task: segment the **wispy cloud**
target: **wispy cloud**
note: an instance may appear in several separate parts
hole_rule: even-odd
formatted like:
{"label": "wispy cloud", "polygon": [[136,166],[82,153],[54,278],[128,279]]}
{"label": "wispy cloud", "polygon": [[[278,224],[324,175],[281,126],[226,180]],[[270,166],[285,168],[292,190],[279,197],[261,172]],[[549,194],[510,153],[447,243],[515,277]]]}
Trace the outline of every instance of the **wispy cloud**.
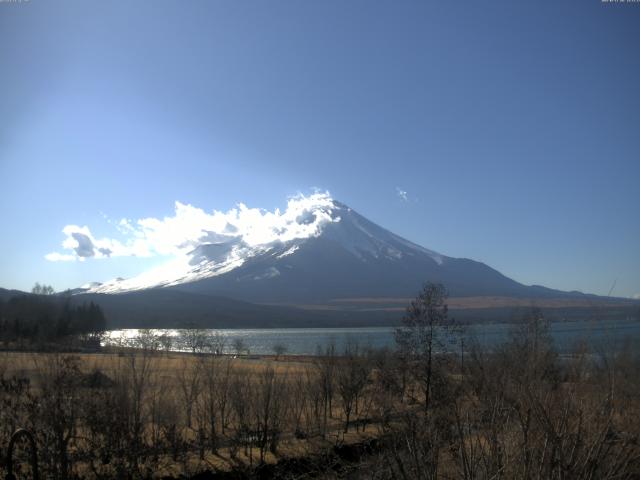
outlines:
{"label": "wispy cloud", "polygon": [[396,193],[397,195],[402,201],[407,202],[408,202],[408,195],[407,191],[404,190],[399,187],[396,187]]}
{"label": "wispy cloud", "polygon": [[64,261],[75,261],[77,257],[73,255],[69,254],[61,254],[57,252],[53,252],[46,255],[45,254],[45,259],[46,259],[53,262]]}
{"label": "wispy cloud", "polygon": [[236,207],[226,212],[216,211],[209,213],[192,205],[176,202],[173,215],[162,218],[145,218],[134,221],[124,218],[117,222],[110,222],[121,233],[122,240],[110,238],[95,238],[88,226],[66,225],[62,231],[66,237],[62,243],[65,253],[53,252],[44,256],[49,261],[67,261],[127,256],[149,257],[159,255],[185,255],[201,244],[239,242],[251,246],[314,236],[319,233],[321,225],[334,220],[331,215],[333,201],[328,191],[307,196],[298,195],[289,199],[286,210],[282,213],[277,209],[272,212],[257,208],[250,208],[241,203]]}

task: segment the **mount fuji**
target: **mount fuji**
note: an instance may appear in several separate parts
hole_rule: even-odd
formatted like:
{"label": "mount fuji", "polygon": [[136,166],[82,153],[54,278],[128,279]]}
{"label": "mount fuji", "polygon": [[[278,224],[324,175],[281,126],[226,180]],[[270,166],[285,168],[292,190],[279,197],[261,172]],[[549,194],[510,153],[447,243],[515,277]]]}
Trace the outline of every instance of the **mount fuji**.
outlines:
{"label": "mount fuji", "polygon": [[[180,305],[190,304],[189,308],[196,308],[197,314],[183,316],[185,321],[193,318],[206,319],[215,314],[232,320],[241,311],[241,316],[287,319],[286,325],[300,317],[303,308],[307,325],[317,320],[324,324],[329,316],[339,325],[341,317],[353,324],[353,316],[360,317],[356,323],[367,323],[366,318],[394,318],[426,281],[443,283],[448,290],[455,309],[457,302],[461,308],[509,307],[550,303],[557,307],[586,306],[599,297],[520,284],[479,261],[449,257],[415,244],[373,223],[349,207],[325,195],[316,195],[296,207],[286,222],[267,228],[250,224],[240,231],[232,225],[226,225],[224,232],[205,232],[200,242],[185,255],[164,267],[127,280],[120,278],[103,284],[95,283],[76,290],[80,297],[90,297],[100,303],[118,306],[118,317],[123,319],[123,309],[131,314],[130,304],[149,309],[162,309],[167,316],[167,308],[182,312]],[[224,324],[237,325],[234,320]],[[257,321],[251,325],[262,325]]]}
{"label": "mount fuji", "polygon": [[358,297],[391,297],[412,295],[426,280],[445,284],[452,296],[535,296],[562,295],[562,292],[522,285],[480,262],[449,257],[415,244],[375,224],[340,202],[323,197],[320,203],[307,205],[295,218],[296,226],[309,226],[302,235],[286,240],[275,239],[267,243],[248,244],[241,236],[217,234],[215,242],[203,242],[178,261],[128,280],[120,278],[103,284],[95,283],[87,286],[85,293],[121,293],[154,288],[166,288],[192,293],[221,295],[246,301],[262,303],[296,303]]}

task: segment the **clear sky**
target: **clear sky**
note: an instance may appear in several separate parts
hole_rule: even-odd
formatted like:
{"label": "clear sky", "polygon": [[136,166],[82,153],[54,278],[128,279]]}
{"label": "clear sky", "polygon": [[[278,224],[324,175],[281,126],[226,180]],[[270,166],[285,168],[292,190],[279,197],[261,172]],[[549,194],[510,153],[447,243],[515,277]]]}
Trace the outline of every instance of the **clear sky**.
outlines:
{"label": "clear sky", "polygon": [[82,261],[49,261],[44,255],[62,250],[65,225],[87,226],[95,237],[118,238],[118,220],[173,216],[176,201],[202,209],[226,211],[239,203],[271,210],[285,207],[289,196],[319,188],[391,231],[446,255],[479,259],[522,283],[606,294],[617,279],[614,295],[640,295],[640,3],[603,3],[599,0],[501,1],[238,1],[4,0],[0,8],[0,287],[28,289],[38,280],[59,290],[119,276],[127,277],[166,260],[163,256],[92,258]]}

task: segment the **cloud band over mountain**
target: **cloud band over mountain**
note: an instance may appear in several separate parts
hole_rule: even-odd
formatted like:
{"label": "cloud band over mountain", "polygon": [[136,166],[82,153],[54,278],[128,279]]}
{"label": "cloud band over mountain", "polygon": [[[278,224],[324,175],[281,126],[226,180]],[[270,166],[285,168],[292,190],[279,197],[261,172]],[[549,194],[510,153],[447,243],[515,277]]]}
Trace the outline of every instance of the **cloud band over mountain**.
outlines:
{"label": "cloud band over mountain", "polygon": [[237,207],[225,212],[215,210],[211,213],[188,204],[176,201],[174,215],[161,218],[146,218],[135,221],[127,219],[120,220],[117,227],[122,236],[122,240],[111,238],[95,238],[88,226],[66,225],[62,231],[66,237],[62,243],[63,252],[53,252],[44,256],[49,261],[69,261],[126,256],[148,257],[155,256],[184,256],[202,244],[235,242],[240,241],[251,247],[280,241],[284,242],[298,238],[306,238],[318,235],[322,224],[333,221],[330,212],[334,202],[329,193],[325,192],[307,196],[300,194],[289,199],[286,210],[282,212],[277,208],[273,212],[258,208],[250,208],[240,202]]}

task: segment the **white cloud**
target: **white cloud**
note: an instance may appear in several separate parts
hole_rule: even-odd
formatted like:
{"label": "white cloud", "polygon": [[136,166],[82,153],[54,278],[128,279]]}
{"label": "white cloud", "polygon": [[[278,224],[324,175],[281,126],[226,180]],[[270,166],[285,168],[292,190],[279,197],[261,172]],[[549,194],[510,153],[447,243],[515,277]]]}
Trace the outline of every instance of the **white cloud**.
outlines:
{"label": "white cloud", "polygon": [[331,215],[333,201],[327,191],[308,196],[298,195],[289,199],[286,210],[282,213],[277,209],[272,212],[257,208],[250,208],[241,203],[236,207],[226,212],[216,211],[209,213],[192,205],[176,202],[174,214],[163,218],[144,218],[136,221],[125,219],[113,223],[124,239],[95,238],[87,226],[68,225],[62,230],[66,237],[62,244],[67,253],[52,252],[44,257],[51,261],[67,261],[75,259],[100,258],[123,256],[184,256],[200,245],[211,243],[226,243],[239,241],[251,247],[318,235],[323,224],[334,220]]}
{"label": "white cloud", "polygon": [[397,195],[402,201],[407,202],[408,200],[408,195],[407,191],[404,190],[399,187],[396,187],[396,193]]}
{"label": "white cloud", "polygon": [[[67,236],[62,243],[62,247],[67,250],[72,252],[71,256],[77,259],[93,258],[106,258],[112,256],[118,256],[127,255],[131,250],[131,246],[123,245],[120,241],[106,238],[100,239],[96,239],[87,226],[68,225],[61,231]],[[48,259],[55,258],[60,259],[64,256],[55,252],[45,257]],[[69,254],[63,259],[68,260]],[[142,254],[146,252],[138,252]]]}
{"label": "white cloud", "polygon": [[638,294],[633,295],[633,297],[631,298],[636,299],[640,300],[640,293],[636,293]]}

